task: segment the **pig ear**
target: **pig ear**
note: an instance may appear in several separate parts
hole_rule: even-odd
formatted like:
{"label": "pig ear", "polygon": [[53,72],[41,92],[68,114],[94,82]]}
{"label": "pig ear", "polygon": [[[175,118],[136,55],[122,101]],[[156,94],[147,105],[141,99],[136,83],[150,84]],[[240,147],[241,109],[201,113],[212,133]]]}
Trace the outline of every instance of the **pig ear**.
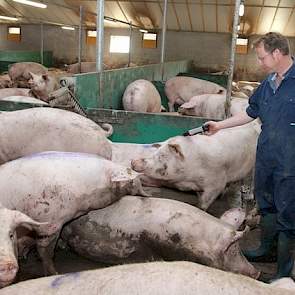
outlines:
{"label": "pig ear", "polygon": [[184,156],[182,152],[181,148],[179,144],[168,144],[168,147],[170,151],[178,155],[181,159],[182,160],[184,160]]}
{"label": "pig ear", "polygon": [[35,74],[29,71],[28,73],[31,79],[33,79],[35,75]]}
{"label": "pig ear", "polygon": [[12,225],[13,229],[14,229],[18,226],[23,226],[29,229],[29,230],[38,229],[40,226],[48,224],[47,222],[41,223],[34,220],[27,215],[15,210],[9,210],[14,214],[13,221],[14,221]]}
{"label": "pig ear", "polygon": [[160,148],[161,146],[161,144],[157,143],[155,143],[151,145],[153,146],[151,147]]}
{"label": "pig ear", "polygon": [[48,74],[42,74],[42,76],[43,80],[47,81],[49,77]]}
{"label": "pig ear", "polygon": [[181,108],[188,109],[189,109],[193,108],[197,105],[195,101],[190,100],[190,101],[185,103],[181,105]]}

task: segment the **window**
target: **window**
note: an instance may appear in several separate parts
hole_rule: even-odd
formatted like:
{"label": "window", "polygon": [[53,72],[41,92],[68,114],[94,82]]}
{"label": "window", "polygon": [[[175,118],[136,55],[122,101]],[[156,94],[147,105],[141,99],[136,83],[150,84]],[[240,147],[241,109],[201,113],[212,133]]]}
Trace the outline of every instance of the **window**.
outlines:
{"label": "window", "polygon": [[113,53],[129,53],[130,45],[130,37],[128,36],[111,36],[110,43],[110,52]]}
{"label": "window", "polygon": [[248,50],[248,39],[246,38],[237,38],[236,43],[236,53],[241,54],[247,54]]}
{"label": "window", "polygon": [[11,41],[20,42],[21,40],[21,28],[19,27],[8,27],[7,38],[7,40]]}
{"label": "window", "polygon": [[143,36],[142,47],[145,48],[157,48],[157,34],[153,33],[144,33]]}
{"label": "window", "polygon": [[91,45],[95,45],[96,43],[96,38],[97,34],[96,30],[87,30],[86,43],[86,44]]}

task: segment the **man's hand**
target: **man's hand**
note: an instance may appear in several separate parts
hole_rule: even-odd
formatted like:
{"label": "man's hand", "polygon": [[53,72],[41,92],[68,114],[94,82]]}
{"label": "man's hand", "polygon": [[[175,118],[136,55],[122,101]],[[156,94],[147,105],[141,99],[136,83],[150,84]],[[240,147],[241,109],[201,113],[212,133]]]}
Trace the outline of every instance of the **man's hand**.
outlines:
{"label": "man's hand", "polygon": [[218,122],[213,121],[209,121],[204,124],[207,128],[208,125],[209,130],[205,132],[205,135],[212,135],[219,131],[222,128],[219,128],[219,126]]}

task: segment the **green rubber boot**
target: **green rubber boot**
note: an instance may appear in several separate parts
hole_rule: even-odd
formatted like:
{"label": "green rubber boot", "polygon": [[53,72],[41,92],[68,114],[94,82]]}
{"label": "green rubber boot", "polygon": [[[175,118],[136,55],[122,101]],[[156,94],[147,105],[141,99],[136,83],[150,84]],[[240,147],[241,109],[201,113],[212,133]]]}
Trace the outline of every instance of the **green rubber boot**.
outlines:
{"label": "green rubber boot", "polygon": [[270,255],[272,251],[274,245],[276,241],[277,232],[276,227],[276,214],[268,214],[262,217],[261,218],[260,224],[261,230],[261,243],[259,247],[255,250],[244,250],[243,253],[246,258],[251,262],[271,262],[275,261],[275,257],[274,257]]}
{"label": "green rubber boot", "polygon": [[285,277],[290,277],[293,268],[294,260],[293,253],[292,253],[294,249],[295,240],[289,237],[285,232],[281,231],[280,233],[279,231],[278,242],[278,252],[277,269],[277,273],[274,279],[272,280],[276,280]]}

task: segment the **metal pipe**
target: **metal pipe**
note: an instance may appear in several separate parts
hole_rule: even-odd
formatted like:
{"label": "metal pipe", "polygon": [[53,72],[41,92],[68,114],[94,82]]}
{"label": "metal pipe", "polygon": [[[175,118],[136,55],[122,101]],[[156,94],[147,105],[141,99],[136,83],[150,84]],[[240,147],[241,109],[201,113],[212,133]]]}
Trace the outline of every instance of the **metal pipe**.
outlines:
{"label": "metal pipe", "polygon": [[80,74],[81,72],[81,68],[82,52],[82,32],[83,16],[83,7],[84,6],[80,5],[80,17],[79,30],[78,53],[78,59],[79,67],[78,65],[79,71]]}
{"label": "metal pipe", "polygon": [[161,49],[160,71],[161,75],[161,79],[163,82],[164,78],[164,65],[165,51],[166,33],[166,24],[167,12],[167,8],[168,0],[164,0],[164,9],[163,14],[162,31]]}
{"label": "metal pipe", "polygon": [[231,48],[229,64],[228,78],[227,85],[226,101],[225,108],[226,117],[229,117],[230,114],[231,98],[232,85],[234,68],[235,58],[236,43],[238,30],[239,16],[239,9],[241,1],[242,0],[236,0],[235,5],[234,22],[233,20],[232,35]]}
{"label": "metal pipe", "polygon": [[41,23],[40,28],[40,36],[41,40],[40,53],[40,62],[43,66],[44,62],[44,36],[43,23]]}
{"label": "metal pipe", "polygon": [[129,48],[128,63],[128,67],[130,67],[131,59],[131,54],[132,38],[132,22],[130,22],[129,31]]}
{"label": "metal pipe", "polygon": [[99,76],[99,94],[98,101],[100,105],[100,107],[103,107],[104,103],[103,102],[103,64],[104,44],[104,0],[97,0],[97,25],[96,30],[97,34],[96,43],[96,70]]}

